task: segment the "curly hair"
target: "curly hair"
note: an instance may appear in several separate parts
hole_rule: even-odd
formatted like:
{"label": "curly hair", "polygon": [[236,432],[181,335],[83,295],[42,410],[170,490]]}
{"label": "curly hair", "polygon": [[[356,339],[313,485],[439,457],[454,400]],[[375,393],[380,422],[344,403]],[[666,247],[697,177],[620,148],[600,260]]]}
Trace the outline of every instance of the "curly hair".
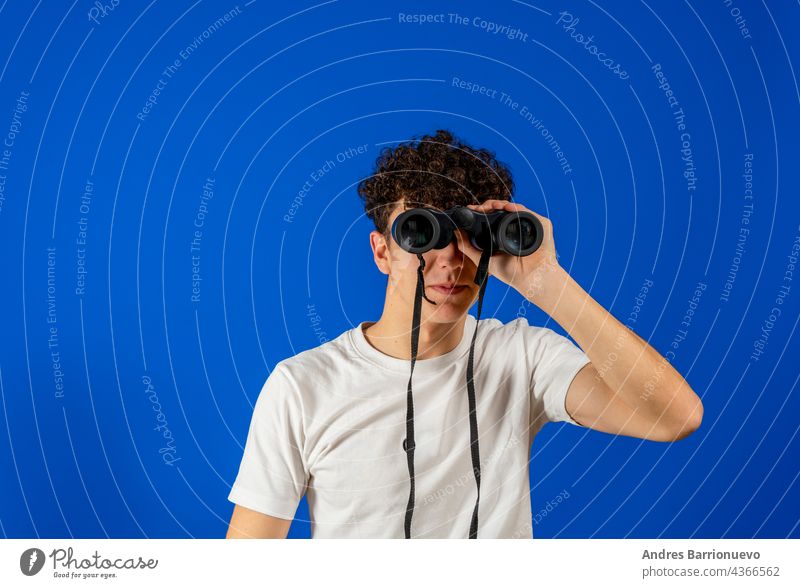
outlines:
{"label": "curly hair", "polygon": [[364,204],[367,216],[373,221],[377,230],[388,236],[388,220],[396,202],[403,201],[403,209],[426,205],[443,211],[456,205],[479,204],[488,199],[511,200],[514,189],[511,171],[487,149],[476,149],[455,138],[451,132],[439,129],[435,135],[423,135],[418,139],[399,144],[393,148],[384,148],[378,156],[374,173],[358,183],[358,193]]}

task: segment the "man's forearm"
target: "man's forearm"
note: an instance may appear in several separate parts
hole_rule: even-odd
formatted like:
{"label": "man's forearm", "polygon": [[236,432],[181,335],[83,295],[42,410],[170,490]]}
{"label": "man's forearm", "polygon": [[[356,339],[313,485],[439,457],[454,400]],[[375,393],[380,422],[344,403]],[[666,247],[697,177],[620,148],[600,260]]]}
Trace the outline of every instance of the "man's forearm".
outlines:
{"label": "man's forearm", "polygon": [[702,418],[702,403],[685,380],[664,357],[619,321],[599,304],[560,266],[551,266],[537,276],[538,283],[524,295],[558,322],[579,345],[591,360],[600,377],[610,389],[620,395],[625,402],[650,420],[682,436],[694,430]]}

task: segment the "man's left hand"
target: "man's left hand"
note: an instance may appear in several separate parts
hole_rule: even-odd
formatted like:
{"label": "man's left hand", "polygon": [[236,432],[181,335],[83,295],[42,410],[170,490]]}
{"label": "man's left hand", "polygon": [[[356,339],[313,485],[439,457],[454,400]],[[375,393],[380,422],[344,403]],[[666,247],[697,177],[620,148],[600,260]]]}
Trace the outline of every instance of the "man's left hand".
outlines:
{"label": "man's left hand", "polygon": [[[527,256],[520,257],[502,252],[497,253],[490,258],[488,269],[489,273],[515,289],[532,302],[537,303],[537,298],[542,297],[561,276],[562,270],[557,260],[553,236],[553,230],[551,221],[521,205],[504,200],[490,199],[478,205],[467,205],[470,209],[487,214],[499,210],[514,212],[529,212],[538,218],[544,230],[543,240],[539,248],[533,253]],[[466,231],[458,230],[457,246],[477,266],[481,256],[481,251],[473,246]]]}

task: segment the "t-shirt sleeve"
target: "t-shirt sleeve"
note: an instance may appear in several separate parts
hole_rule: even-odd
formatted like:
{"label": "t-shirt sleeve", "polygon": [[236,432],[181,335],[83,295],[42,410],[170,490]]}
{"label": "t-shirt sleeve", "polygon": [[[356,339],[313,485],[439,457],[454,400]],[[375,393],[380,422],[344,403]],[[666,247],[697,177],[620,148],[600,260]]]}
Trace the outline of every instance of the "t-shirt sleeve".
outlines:
{"label": "t-shirt sleeve", "polygon": [[543,411],[548,421],[555,422],[565,421],[578,426],[583,426],[572,418],[567,411],[565,406],[567,393],[574,378],[583,367],[590,362],[590,358],[575,344],[569,339],[548,328],[531,326],[525,321],[523,326],[527,343],[528,359],[531,363],[531,380],[530,384],[532,409]]}
{"label": "t-shirt sleeve", "polygon": [[305,492],[308,478],[303,456],[304,438],[302,407],[294,382],[284,371],[285,367],[279,363],[267,379],[256,401],[238,473],[228,497],[231,502],[265,514],[289,520],[293,519],[299,502]]}

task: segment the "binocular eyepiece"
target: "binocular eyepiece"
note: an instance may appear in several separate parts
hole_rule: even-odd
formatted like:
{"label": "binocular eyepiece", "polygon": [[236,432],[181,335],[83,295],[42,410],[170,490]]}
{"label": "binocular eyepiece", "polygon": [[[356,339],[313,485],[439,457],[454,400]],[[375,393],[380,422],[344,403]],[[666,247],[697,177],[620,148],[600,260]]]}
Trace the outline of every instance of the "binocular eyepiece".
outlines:
{"label": "binocular eyepiece", "polygon": [[543,226],[536,216],[526,211],[513,212],[501,210],[484,213],[462,206],[457,206],[445,211],[425,207],[406,210],[397,217],[392,225],[391,233],[394,239],[403,250],[413,254],[421,254],[434,249],[441,249],[447,247],[454,237],[456,229],[463,229],[469,234],[472,245],[480,250],[490,249],[493,255],[500,251],[520,257],[530,255],[538,249],[543,239]]}

